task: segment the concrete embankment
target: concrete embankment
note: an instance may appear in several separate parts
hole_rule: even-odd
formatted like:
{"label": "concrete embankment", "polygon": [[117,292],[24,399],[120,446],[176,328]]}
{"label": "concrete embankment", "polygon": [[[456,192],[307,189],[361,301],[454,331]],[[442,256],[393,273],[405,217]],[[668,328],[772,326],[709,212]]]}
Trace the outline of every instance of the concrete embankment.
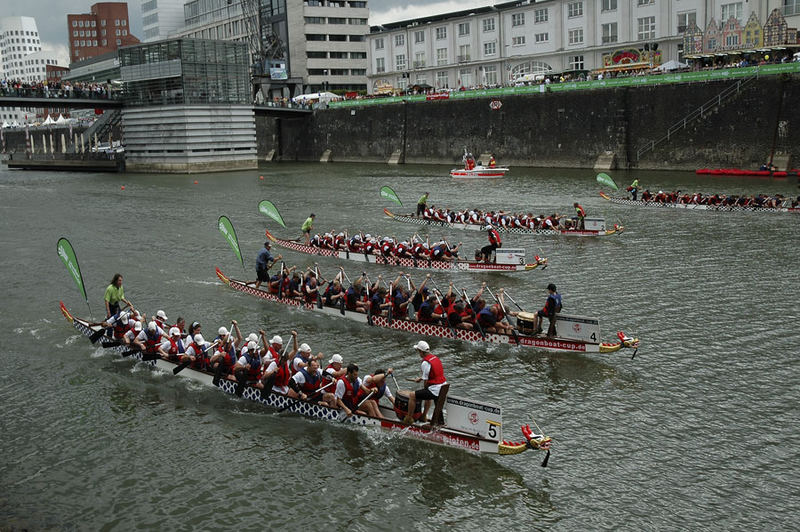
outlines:
{"label": "concrete embankment", "polygon": [[732,86],[736,81],[727,81],[579,91],[501,97],[500,109],[490,109],[490,98],[379,105],[322,110],[302,119],[257,118],[259,159],[274,151],[275,159],[287,161],[319,161],[325,153],[334,162],[388,162],[392,157],[406,163],[457,164],[465,147],[476,154],[495,153],[501,163],[515,166],[594,167],[600,160],[620,168],[693,169],[705,167],[731,167],[756,168],[769,159],[773,151],[787,153],[789,166],[800,167],[800,78],[784,75],[751,80],[743,85],[740,92],[724,97],[652,150],[639,156],[637,152],[646,144],[665,136],[670,127]]}

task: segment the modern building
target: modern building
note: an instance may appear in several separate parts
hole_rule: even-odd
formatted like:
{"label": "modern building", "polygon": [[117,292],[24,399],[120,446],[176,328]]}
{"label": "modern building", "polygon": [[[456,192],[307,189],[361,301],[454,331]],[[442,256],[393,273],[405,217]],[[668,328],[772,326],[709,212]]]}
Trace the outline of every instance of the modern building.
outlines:
{"label": "modern building", "polygon": [[366,45],[369,11],[366,1],[340,0],[247,0],[253,13],[257,12],[262,45],[250,42],[249,22],[239,0],[190,0],[184,6],[185,26],[177,35],[190,37],[220,39],[249,42],[253,53],[258,48],[263,51],[262,57],[254,57],[254,73],[265,97],[293,96],[302,92],[314,92],[324,90],[357,91],[366,89],[367,54]]}
{"label": "modern building", "polygon": [[[143,42],[150,42],[165,39],[179,31],[184,27],[184,6],[185,0],[142,0],[141,4],[143,28],[142,33]],[[230,0],[230,3],[238,3],[239,0]]]}
{"label": "modern building", "polygon": [[127,2],[101,2],[91,6],[90,13],[67,15],[70,57],[72,63],[114,51],[121,47],[139,43],[138,39],[129,32],[130,28]]}
{"label": "modern building", "polygon": [[568,72],[607,71],[629,68],[630,62],[648,68],[673,59],[684,59],[684,33],[693,25],[706,29],[712,21],[728,21],[732,16],[743,28],[753,12],[764,23],[772,9],[781,8],[790,26],[799,27],[793,19],[800,18],[800,0],[539,0],[522,0],[440,15],[374,26],[368,36],[370,93],[403,89],[415,85],[449,88],[510,84],[526,75]]}
{"label": "modern building", "polygon": [[250,98],[249,60],[247,46],[242,43],[182,38],[125,47],[119,51],[119,58],[125,105],[122,111],[122,125],[125,133],[126,167],[131,171],[187,173],[257,168],[255,117]]}

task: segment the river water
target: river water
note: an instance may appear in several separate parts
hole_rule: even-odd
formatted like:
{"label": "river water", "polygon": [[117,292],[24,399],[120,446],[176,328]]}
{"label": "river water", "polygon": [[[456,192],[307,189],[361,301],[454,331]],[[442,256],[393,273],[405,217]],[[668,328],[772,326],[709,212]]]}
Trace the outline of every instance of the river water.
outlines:
{"label": "river water", "polygon": [[[0,314],[2,429],[0,433],[0,528],[110,529],[313,528],[388,529],[726,529],[744,527],[795,529],[800,492],[798,458],[798,288],[800,282],[797,214],[710,213],[632,208],[609,204],[599,197],[593,171],[515,168],[510,176],[491,185],[451,182],[444,167],[419,166],[276,164],[256,171],[194,176],[177,176],[18,172],[0,170],[3,309]],[[643,340],[639,354],[575,355],[429,340],[444,364],[452,393],[502,404],[506,439],[520,439],[519,425],[534,419],[556,441],[548,468],[540,468],[541,452],[508,457],[484,457],[415,441],[281,415],[103,352],[76,334],[57,310],[61,299],[80,317],[90,313],[56,254],[57,238],[67,236],[77,251],[95,319],[102,314],[102,292],[114,273],[123,272],[126,295],[149,315],[159,309],[204,323],[206,335],[237,318],[245,335],[262,327],[287,339],[292,328],[316,351],[339,353],[368,371],[392,365],[402,381],[420,371],[414,336],[311,315],[234,292],[216,281],[214,265],[239,278],[242,269],[215,226],[218,216],[226,213],[236,225],[249,277],[267,225],[280,236],[296,236],[304,219],[314,211],[318,230],[346,228],[399,236],[428,230],[384,219],[379,187],[393,185],[409,211],[425,189],[432,204],[569,212],[573,201],[628,228],[622,236],[595,239],[507,236],[505,242],[551,258],[549,269],[522,274],[453,274],[456,285],[475,290],[482,279],[506,288],[528,310],[542,306],[549,281],[557,284],[567,312],[599,317],[605,340],[622,330]],[[644,187],[735,193],[778,192],[797,195],[795,182],[702,177],[686,173],[637,172]],[[256,211],[260,199],[273,200],[291,229],[283,230]],[[470,251],[485,244],[482,232],[445,233]],[[320,258],[323,273],[333,272],[340,262]],[[304,256],[283,251],[290,263],[310,264]],[[392,271],[369,265],[370,277]],[[634,175],[615,174],[624,186]]]}

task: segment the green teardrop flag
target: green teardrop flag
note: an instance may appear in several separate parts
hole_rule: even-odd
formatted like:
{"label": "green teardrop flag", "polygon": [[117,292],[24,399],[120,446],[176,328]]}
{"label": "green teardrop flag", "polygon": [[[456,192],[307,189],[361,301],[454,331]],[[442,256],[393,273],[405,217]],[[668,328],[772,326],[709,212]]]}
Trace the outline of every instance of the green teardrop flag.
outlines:
{"label": "green teardrop flag", "polygon": [[396,194],[393,189],[387,186],[385,186],[380,189],[380,193],[381,197],[388,199],[402,206],[402,202],[401,201]]}
{"label": "green teardrop flag", "polygon": [[219,230],[225,238],[241,263],[244,269],[243,261],[236,233],[232,223],[228,217],[223,215],[218,218],[218,226]]}
{"label": "green teardrop flag", "polygon": [[598,183],[607,186],[611,188],[615,191],[620,190],[614,181],[608,174],[604,173],[599,173],[596,178]]}
{"label": "green teardrop flag", "polygon": [[59,238],[57,245],[57,251],[59,256],[62,260],[73,279],[79,291],[87,303],[88,305],[88,300],[82,276],[76,255],[70,242],[65,238]]}
{"label": "green teardrop flag", "polygon": [[273,203],[267,200],[262,200],[259,204],[258,208],[261,213],[271,218],[281,225],[282,227],[287,228],[280,214],[276,208]]}

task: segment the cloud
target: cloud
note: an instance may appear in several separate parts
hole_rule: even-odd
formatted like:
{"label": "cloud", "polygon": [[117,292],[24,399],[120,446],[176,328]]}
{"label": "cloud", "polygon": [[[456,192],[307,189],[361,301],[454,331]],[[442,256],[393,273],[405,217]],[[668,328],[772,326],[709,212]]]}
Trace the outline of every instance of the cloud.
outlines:
{"label": "cloud", "polygon": [[433,2],[425,2],[417,4],[411,3],[400,5],[395,2],[388,3],[375,1],[370,4],[371,9],[369,22],[373,25],[395,22],[465,10],[472,8],[482,7],[494,5],[496,2],[492,0],[444,0]]}

